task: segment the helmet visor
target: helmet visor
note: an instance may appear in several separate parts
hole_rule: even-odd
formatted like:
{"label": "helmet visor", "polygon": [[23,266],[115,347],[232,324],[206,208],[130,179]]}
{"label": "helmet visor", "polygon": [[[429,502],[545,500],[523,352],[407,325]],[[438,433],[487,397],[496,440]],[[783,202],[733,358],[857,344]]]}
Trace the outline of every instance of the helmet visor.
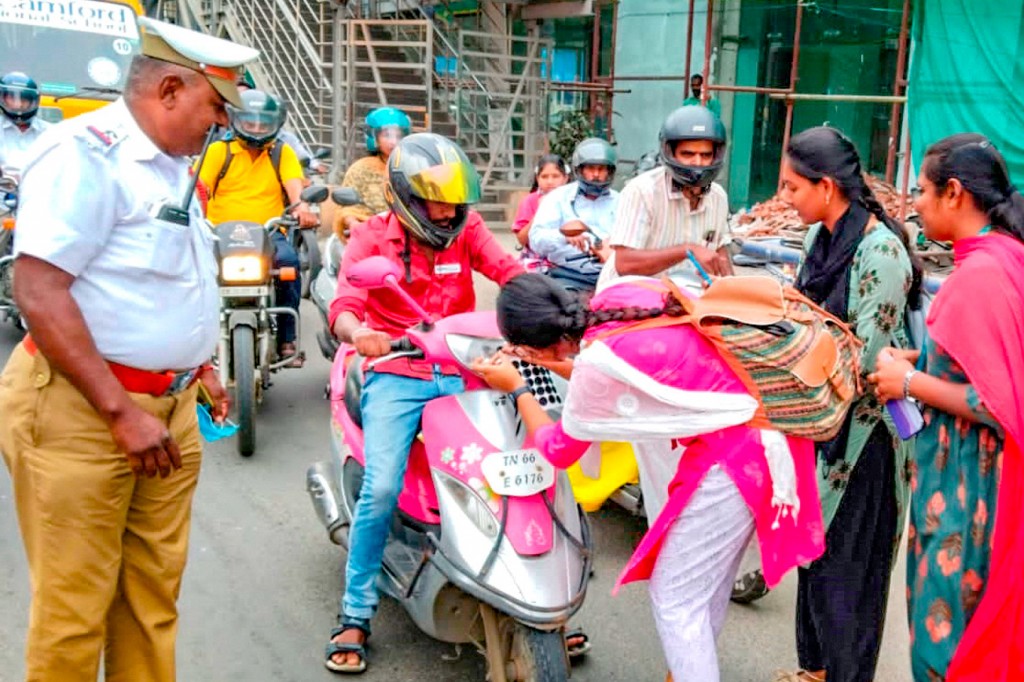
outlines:
{"label": "helmet visor", "polygon": [[378,141],[390,141],[396,143],[402,139],[406,134],[402,127],[395,125],[390,125],[377,130],[375,136]]}
{"label": "helmet visor", "polygon": [[450,204],[472,204],[478,202],[481,194],[479,177],[476,170],[472,165],[461,159],[455,159],[442,164],[423,168],[409,175],[409,184],[414,195],[425,200]]}
{"label": "helmet visor", "polygon": [[272,137],[278,133],[283,124],[285,115],[283,110],[268,112],[263,111],[255,112],[229,107],[232,127],[239,133],[258,139],[266,139]]}
{"label": "helmet visor", "polygon": [[26,113],[34,110],[38,107],[39,99],[38,93],[32,90],[18,88],[16,89],[5,89],[2,94],[4,109],[13,114]]}

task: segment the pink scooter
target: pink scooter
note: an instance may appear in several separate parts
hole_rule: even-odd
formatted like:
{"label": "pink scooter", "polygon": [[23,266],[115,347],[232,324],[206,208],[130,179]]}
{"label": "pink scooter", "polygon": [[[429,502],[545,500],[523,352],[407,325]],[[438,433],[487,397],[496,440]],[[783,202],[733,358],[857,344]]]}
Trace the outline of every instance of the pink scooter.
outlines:
{"label": "pink scooter", "polygon": [[[553,468],[525,438],[525,429],[510,398],[487,387],[468,367],[474,358],[493,355],[503,344],[493,312],[466,313],[435,321],[399,286],[400,268],[383,257],[371,257],[353,266],[347,274],[349,281],[362,288],[391,288],[423,321],[392,344],[393,352],[376,362],[404,356],[459,368],[466,385],[465,393],[431,400],[424,409],[421,435],[414,443],[377,586],[402,604],[418,627],[433,638],[452,643],[478,643],[487,660],[488,680],[495,682],[555,682],[569,679],[570,671],[564,643],[565,624],[583,603],[590,574],[591,542],[586,516],[576,503],[566,473]],[[365,462],[360,412],[364,360],[350,346],[342,345],[335,357],[330,380],[332,459],[311,465],[306,482],[316,512],[334,542],[348,548],[349,528],[361,487]],[[562,405],[557,386],[549,371],[528,365],[522,369],[536,395],[556,409]]]}

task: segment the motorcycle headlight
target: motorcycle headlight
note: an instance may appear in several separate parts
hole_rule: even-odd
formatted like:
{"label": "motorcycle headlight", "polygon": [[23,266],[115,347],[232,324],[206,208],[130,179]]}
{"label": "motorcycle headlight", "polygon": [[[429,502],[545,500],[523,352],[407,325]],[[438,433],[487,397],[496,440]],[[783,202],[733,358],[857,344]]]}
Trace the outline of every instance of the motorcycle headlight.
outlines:
{"label": "motorcycle headlight", "polygon": [[498,520],[478,494],[459,480],[447,475],[442,474],[440,478],[446,490],[457,503],[466,515],[483,534],[492,539],[496,537],[498,532]]}
{"label": "motorcycle headlight", "polygon": [[221,262],[221,280],[226,283],[255,283],[262,282],[265,278],[263,259],[259,256],[249,255],[245,256],[227,256]]}
{"label": "motorcycle headlight", "polygon": [[474,337],[456,334],[447,334],[445,340],[454,358],[468,368],[476,358],[489,358],[499,351],[505,344],[503,339],[497,339]]}

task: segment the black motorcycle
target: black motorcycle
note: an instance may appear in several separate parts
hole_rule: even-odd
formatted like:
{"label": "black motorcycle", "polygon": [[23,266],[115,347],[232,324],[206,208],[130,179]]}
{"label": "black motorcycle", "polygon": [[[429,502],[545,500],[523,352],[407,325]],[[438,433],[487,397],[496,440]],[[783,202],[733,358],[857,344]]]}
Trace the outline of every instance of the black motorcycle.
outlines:
{"label": "black motorcycle", "polygon": [[[287,229],[289,242],[296,244],[299,239],[316,238],[313,229],[300,229],[296,218],[289,215],[297,204],[285,208],[285,213],[262,224],[244,221],[228,221],[215,227],[221,306],[221,336],[218,349],[220,380],[226,386],[234,386],[234,397],[239,427],[237,443],[240,455],[249,456],[255,451],[255,414],[264,393],[271,385],[270,374],[290,367],[297,357],[305,357],[301,347],[301,326],[298,311],[275,305],[275,282],[297,279],[303,275],[292,268],[273,268],[274,247],[270,237],[272,230]],[[296,325],[295,355],[278,357],[278,315],[291,315]],[[329,190],[326,186],[311,186],[302,191],[301,201],[319,205],[329,197]]]}

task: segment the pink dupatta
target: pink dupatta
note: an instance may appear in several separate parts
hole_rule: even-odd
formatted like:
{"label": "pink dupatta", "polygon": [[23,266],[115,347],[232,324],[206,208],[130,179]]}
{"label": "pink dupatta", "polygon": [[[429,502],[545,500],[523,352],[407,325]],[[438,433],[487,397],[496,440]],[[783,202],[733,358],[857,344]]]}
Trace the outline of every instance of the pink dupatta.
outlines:
{"label": "pink dupatta", "polygon": [[956,260],[954,272],[943,285],[930,310],[928,322],[930,336],[962,367],[983,402],[1006,432],[1005,447],[1000,476],[990,572],[983,597],[959,645],[946,677],[949,682],[1019,682],[1024,679],[1024,498],[1024,461],[1020,447],[1024,441],[1024,244],[1011,237],[997,233],[957,241],[954,247]]}

